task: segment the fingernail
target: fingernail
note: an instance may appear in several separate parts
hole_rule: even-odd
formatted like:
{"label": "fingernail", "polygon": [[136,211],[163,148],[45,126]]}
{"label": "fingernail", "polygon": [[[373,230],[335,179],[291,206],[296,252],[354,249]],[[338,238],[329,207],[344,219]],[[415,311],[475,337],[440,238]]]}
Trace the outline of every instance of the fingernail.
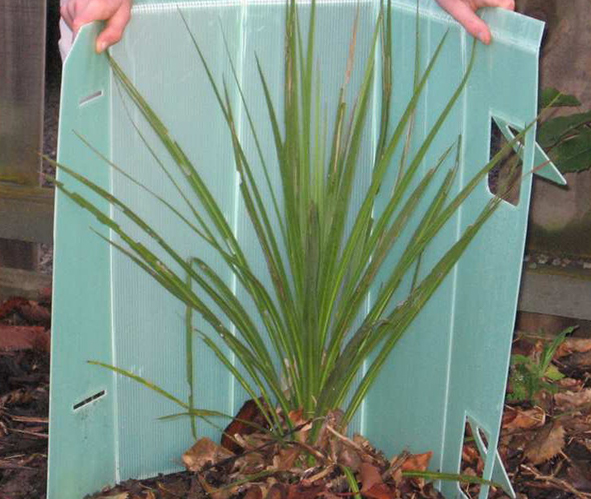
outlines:
{"label": "fingernail", "polygon": [[478,32],[477,35],[478,40],[484,44],[487,45],[490,43],[490,39],[487,32],[483,30],[483,31]]}
{"label": "fingernail", "polygon": [[107,42],[103,41],[97,43],[97,52],[100,53],[101,53],[106,50],[108,46]]}

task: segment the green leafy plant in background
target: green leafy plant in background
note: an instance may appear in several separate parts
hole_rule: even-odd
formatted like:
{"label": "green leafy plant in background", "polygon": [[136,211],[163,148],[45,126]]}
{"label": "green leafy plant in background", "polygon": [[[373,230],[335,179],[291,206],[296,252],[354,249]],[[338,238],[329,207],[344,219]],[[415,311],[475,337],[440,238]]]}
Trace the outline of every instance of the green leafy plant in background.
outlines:
{"label": "green leafy plant in background", "polygon": [[553,340],[545,344],[541,351],[532,356],[527,356],[519,354],[515,354],[511,356],[511,369],[510,380],[511,392],[507,396],[507,400],[515,402],[527,401],[534,402],[543,390],[552,393],[556,393],[559,389],[553,383],[565,377],[552,362],[554,355],[567,336],[574,331],[575,327],[569,327],[556,336]]}
{"label": "green leafy plant in background", "polygon": [[[562,173],[578,172],[591,169],[591,111],[588,111],[543,119],[538,127],[537,140],[540,146],[546,151],[550,158]],[[549,109],[567,107],[579,107],[581,104],[575,96],[563,94],[553,88],[546,88],[541,92],[539,105],[540,109]]]}
{"label": "green leafy plant in background", "polygon": [[[310,6],[310,28],[305,38],[302,34],[295,0],[286,3],[285,79],[282,124],[272,101],[262,62],[257,60],[257,70],[266,101],[267,123],[254,123],[232,63],[232,70],[271,198],[264,200],[238,130],[227,83],[217,84],[196,40],[186,25],[230,132],[241,197],[259,244],[271,285],[263,285],[264,276],[255,274],[220,207],[194,164],[113,58],[109,58],[116,79],[163,144],[170,158],[161,160],[135,126],[143,141],[171,181],[167,160],[184,173],[185,185],[173,184],[191,213],[189,218],[155,193],[154,200],[183,222],[218,255],[253,301],[254,311],[243,306],[219,271],[198,258],[188,262],[131,207],[63,164],[59,166],[68,179],[55,182],[62,192],[108,227],[121,241],[109,241],[188,307],[188,382],[192,376],[191,335],[197,334],[257,404],[271,431],[278,433],[294,425],[286,415],[298,409],[316,423],[309,437],[313,439],[323,418],[337,408],[343,409],[342,427],[351,420],[393,349],[499,204],[502,197],[493,198],[422,279],[417,271],[422,254],[475,188],[528,130],[521,132],[453,196],[461,151],[461,137],[452,137],[448,147],[419,179],[420,168],[435,138],[467,84],[477,50],[474,44],[467,70],[422,143],[412,155],[409,148],[413,118],[420,99],[446,40],[444,35],[424,70],[420,72],[418,20],[414,91],[398,123],[390,123],[390,104],[392,96],[391,17],[389,5],[379,16],[355,104],[349,109],[344,97],[351,70],[356,26],[353,33],[345,82],[340,90],[331,133],[327,136],[319,95],[319,75],[315,66],[315,1]],[[371,179],[357,211],[352,213],[352,194],[360,161],[360,148],[366,127],[380,46],[382,68],[381,117]],[[179,273],[73,188],[73,178],[120,210],[181,268]],[[141,383],[179,405],[183,415],[208,419],[221,414],[195,408],[193,395],[186,402],[127,370],[96,362]],[[375,211],[375,203],[387,173],[397,166],[397,180],[381,212]],[[262,126],[272,129],[275,149],[271,155],[262,149],[258,133]],[[395,263],[383,264],[406,229],[410,236]],[[414,282],[405,300],[394,307],[391,301],[405,279]],[[211,333],[191,328],[191,313],[197,313],[211,328]],[[279,169],[280,183],[275,187],[270,180],[270,168]],[[235,357],[242,371],[215,340],[216,336]],[[395,152],[403,151],[401,163],[393,161]],[[447,159],[454,166],[442,172]],[[373,302],[366,311],[369,291]],[[235,335],[226,324],[235,326]],[[104,158],[117,171],[126,174]]]}

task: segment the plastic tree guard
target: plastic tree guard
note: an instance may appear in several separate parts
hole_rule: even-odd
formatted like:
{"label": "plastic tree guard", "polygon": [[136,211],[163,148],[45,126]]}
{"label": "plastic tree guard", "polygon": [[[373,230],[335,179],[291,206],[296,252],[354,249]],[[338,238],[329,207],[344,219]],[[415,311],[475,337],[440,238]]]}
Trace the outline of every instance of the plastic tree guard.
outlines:
{"label": "plastic tree guard", "polygon": [[[184,307],[89,228],[109,237],[104,227],[58,192],[56,201],[54,303],[52,355],[49,499],[77,499],[123,479],[147,477],[178,470],[182,453],[193,443],[188,419],[162,422],[156,418],[179,411],[173,404],[136,383],[85,362],[97,360],[128,369],[186,400]],[[485,463],[483,478],[502,483],[509,495],[514,495],[496,450],[500,427],[521,268],[533,166],[538,163],[533,127],[525,137],[522,153],[524,177],[517,206],[503,202],[400,343],[351,426],[387,452],[433,450],[432,470],[458,473],[466,423],[471,426]],[[178,10],[182,11],[204,51],[217,81],[233,81],[222,35],[223,30],[254,120],[258,125],[264,150],[274,155],[271,132],[254,58],[258,53],[278,109],[282,108],[284,3],[279,1],[226,2],[137,5],[124,39],[111,52],[195,162],[226,213],[256,270],[265,267],[239,196],[230,139],[222,116]],[[94,54],[93,41],[100,27],[94,25],[83,28],[65,64],[60,128],[59,159],[131,204],[187,258],[197,255],[222,268],[211,251],[153,199],[110,168],[74,134],[74,130],[122,168],[174,203],[179,197],[159,169],[134,128],[132,119],[161,157],[166,157],[157,139],[116,84],[105,57]],[[484,10],[483,15],[491,27],[494,41],[490,47],[477,46],[476,63],[468,85],[424,161],[424,172],[462,134],[461,168],[455,191],[489,160],[492,120],[508,135],[535,120],[537,109],[538,52],[543,23],[501,10]],[[355,72],[348,95],[355,95],[379,10],[379,0],[322,1],[318,2],[317,47],[324,97],[330,110],[343,79],[353,23],[359,8]],[[415,116],[413,147],[425,137],[464,73],[472,48],[472,39],[432,1],[420,1],[420,58],[423,68],[447,29],[450,33]],[[415,53],[416,1],[393,0],[394,120],[401,114],[412,90]],[[247,396],[204,346],[195,342],[195,406],[234,414]],[[484,181],[427,251],[421,265],[425,272],[493,195]],[[376,99],[363,145],[362,164],[370,165],[378,130],[379,112]],[[249,156],[254,157],[254,147],[236,87],[229,84]],[[447,498],[462,496],[457,482],[439,484]],[[87,195],[108,212],[110,207],[76,183],[74,190]],[[536,173],[562,180],[551,164]],[[369,165],[359,173],[359,189],[370,179]],[[198,424],[199,435],[217,437],[211,428]],[[124,217],[111,209],[114,218],[126,227]],[[375,78],[375,96],[379,96],[381,78]],[[306,5],[300,19],[306,20]]]}

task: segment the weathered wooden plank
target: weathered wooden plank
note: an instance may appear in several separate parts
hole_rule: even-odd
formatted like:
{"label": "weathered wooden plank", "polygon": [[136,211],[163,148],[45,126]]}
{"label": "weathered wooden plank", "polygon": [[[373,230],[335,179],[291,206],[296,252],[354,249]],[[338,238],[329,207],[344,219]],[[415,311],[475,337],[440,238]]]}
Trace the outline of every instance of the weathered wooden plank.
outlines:
{"label": "weathered wooden plank", "polygon": [[52,278],[50,275],[43,274],[36,272],[18,269],[0,268],[0,300],[12,296],[21,296],[28,299],[38,300],[40,297],[47,296],[48,290],[51,286]]}
{"label": "weathered wooden plank", "polygon": [[53,239],[53,203],[54,193],[52,189],[11,186],[5,184],[0,186],[0,238],[31,242],[52,244]]}
{"label": "weathered wooden plank", "polygon": [[591,273],[582,272],[577,274],[559,273],[545,273],[526,270],[523,274],[518,308],[520,311],[567,317],[582,320],[591,320]]}

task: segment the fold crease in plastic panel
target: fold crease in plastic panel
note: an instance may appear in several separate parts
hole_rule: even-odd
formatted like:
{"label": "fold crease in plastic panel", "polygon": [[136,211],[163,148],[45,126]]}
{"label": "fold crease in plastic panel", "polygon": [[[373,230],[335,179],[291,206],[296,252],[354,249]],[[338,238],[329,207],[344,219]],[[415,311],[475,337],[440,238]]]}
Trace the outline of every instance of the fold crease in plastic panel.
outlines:
{"label": "fold crease in plastic panel", "polygon": [[[175,405],[132,381],[86,362],[92,359],[121,367],[152,381],[186,400],[185,308],[127,258],[98,236],[111,237],[109,231],[58,191],[56,205],[52,355],[49,499],[79,499],[118,481],[180,470],[180,456],[193,442],[190,420],[159,421],[160,417],[177,412]],[[503,202],[397,347],[350,428],[363,434],[388,453],[433,451],[432,470],[458,473],[466,425],[487,437],[478,441],[485,465],[482,478],[503,484],[508,494],[514,495],[496,450],[501,419],[520,276],[533,166],[537,151],[532,126],[519,147],[525,173],[517,205]],[[137,3],[123,41],[112,49],[113,56],[194,161],[245,249],[255,271],[264,273],[264,261],[240,198],[229,132],[180,14],[179,9],[202,47],[216,82],[233,80],[228,51],[256,123],[268,123],[263,92],[256,69],[256,53],[267,76],[271,95],[279,110],[282,106],[284,50],[284,3],[280,1],[227,2]],[[135,125],[158,155],[165,156],[157,138],[116,83],[105,56],[95,55],[93,45],[100,26],[92,24],[81,31],[64,67],[58,161],[83,174],[136,209],[187,259],[199,256],[215,268],[224,269],[217,256],[153,198],[111,168],[76,136],[80,135],[114,163],[181,210],[180,198],[145,146]],[[422,163],[424,173],[461,134],[463,143],[456,191],[489,160],[492,122],[507,134],[523,129],[537,117],[538,52],[543,24],[507,11],[490,9],[482,14],[492,29],[494,41],[488,48],[478,44],[475,65],[468,84]],[[349,41],[358,15],[356,62],[348,94],[349,104],[360,83],[380,6],[378,0],[342,1],[318,0],[316,43],[324,103],[331,114],[345,73]],[[432,1],[420,0],[420,64],[427,62],[445,33],[450,32],[415,116],[413,148],[426,136],[465,71],[472,49],[472,39]],[[415,57],[416,1],[393,0],[393,122],[400,116],[412,91]],[[247,396],[223,366],[196,339],[194,367],[196,406],[234,415]],[[426,272],[493,196],[484,181],[426,251],[422,265]],[[371,176],[370,166],[379,126],[380,77],[376,77],[370,117],[360,153],[362,160],[354,199],[358,204]],[[257,155],[236,85],[227,85],[248,155]],[[130,226],[121,214],[76,183],[76,191],[89,197],[124,227]],[[260,129],[262,149],[274,155],[271,129]],[[446,497],[462,497],[457,483],[439,484]],[[198,435],[220,438],[213,429],[198,422]],[[550,164],[544,174],[560,181]],[[306,25],[308,5],[302,4],[301,18]],[[132,236],[151,244],[139,230]],[[60,173],[60,179],[70,185],[71,179]],[[271,171],[272,184],[280,179]]]}

